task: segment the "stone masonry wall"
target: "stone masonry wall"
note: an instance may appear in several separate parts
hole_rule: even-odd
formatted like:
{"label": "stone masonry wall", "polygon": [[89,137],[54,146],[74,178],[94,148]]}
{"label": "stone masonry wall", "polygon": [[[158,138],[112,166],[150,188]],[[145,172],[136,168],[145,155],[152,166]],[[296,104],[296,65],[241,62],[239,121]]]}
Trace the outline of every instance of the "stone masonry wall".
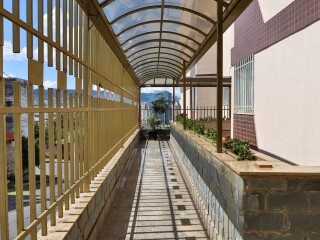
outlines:
{"label": "stone masonry wall", "polygon": [[79,240],[92,239],[92,231],[99,217],[103,210],[103,208],[110,197],[111,193],[121,174],[133,149],[140,137],[138,129],[127,141],[124,145],[124,147],[120,149],[104,168],[90,184],[90,191],[87,193],[82,193],[80,198],[77,198],[75,203],[70,210],[65,211],[63,218],[57,219],[57,225],[52,227],[48,223],[48,236],[42,236],[38,232],[38,239],[42,240],[62,239],[74,240],[75,239]]}
{"label": "stone masonry wall", "polygon": [[318,177],[277,176],[273,177],[261,177],[249,176],[244,178],[246,189],[244,194],[245,230],[245,239],[265,239],[320,240],[320,178]]}
{"label": "stone masonry wall", "polygon": [[171,136],[170,140],[179,157],[183,162],[205,206],[215,232],[215,234],[212,239],[235,239],[240,240],[242,233],[244,221],[243,216],[242,200],[243,186],[243,180],[236,174],[206,151],[194,141],[184,132],[172,125],[170,130],[171,132]]}
{"label": "stone masonry wall", "polygon": [[[319,174],[304,174],[302,166],[298,172],[299,166],[292,172],[259,172],[252,169],[246,173],[239,174],[229,168],[223,161],[223,153],[221,161],[199,144],[199,137],[184,131],[179,127],[171,124],[171,137],[170,141],[176,153],[181,160],[204,204],[216,235],[210,239],[247,240],[320,240],[320,179]],[[246,162],[235,162],[240,166]]]}

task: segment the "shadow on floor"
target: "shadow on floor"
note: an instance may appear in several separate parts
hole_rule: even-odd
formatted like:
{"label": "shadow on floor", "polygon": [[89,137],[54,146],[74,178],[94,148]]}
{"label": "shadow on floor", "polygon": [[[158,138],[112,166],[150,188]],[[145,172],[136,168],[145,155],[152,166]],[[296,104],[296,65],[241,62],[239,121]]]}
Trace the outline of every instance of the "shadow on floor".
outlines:
{"label": "shadow on floor", "polygon": [[184,239],[188,240],[199,239],[209,239],[193,203],[189,192],[177,166],[167,141],[141,141],[136,147],[125,169],[122,177],[117,184],[116,195],[109,212],[107,213],[103,224],[98,230],[98,239],[118,240],[127,239]]}

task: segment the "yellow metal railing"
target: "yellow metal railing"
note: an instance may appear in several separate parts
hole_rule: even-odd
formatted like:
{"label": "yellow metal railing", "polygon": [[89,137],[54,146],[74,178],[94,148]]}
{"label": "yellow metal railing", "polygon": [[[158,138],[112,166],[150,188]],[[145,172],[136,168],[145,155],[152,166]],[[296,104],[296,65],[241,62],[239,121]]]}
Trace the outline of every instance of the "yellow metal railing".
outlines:
{"label": "yellow metal railing", "polygon": [[[57,218],[63,217],[65,210],[72,208],[76,198],[80,197],[82,192],[87,192],[91,181],[130,136],[133,131],[138,128],[138,86],[115,55],[76,0],[65,0],[60,6],[60,1],[46,0],[46,5],[42,0],[38,1],[36,13],[31,0],[26,0],[26,22],[19,17],[21,11],[19,0],[12,0],[12,12],[4,8],[4,1],[0,0],[0,188],[0,215],[1,239],[9,239],[11,229],[16,229],[16,239],[23,239],[29,236],[33,239],[37,239],[37,229],[41,225],[41,235],[47,235],[47,224],[50,216],[49,224],[55,226]],[[28,66],[27,106],[21,106],[21,85],[19,81],[13,83],[13,107],[5,107],[5,80],[3,76],[3,66],[5,61],[3,53],[5,34],[12,34],[13,53],[21,53],[21,29],[26,30],[26,59]],[[14,166],[16,201],[15,216],[16,224],[9,227],[6,134],[6,118],[7,114],[13,114],[14,124]],[[26,193],[24,187],[22,159],[21,127],[22,123],[21,114],[27,114],[28,136],[28,188]],[[44,89],[43,84],[44,68],[51,68],[55,67],[57,74],[57,89]],[[36,154],[39,154],[40,164],[40,189],[37,189],[36,168],[35,162]],[[67,92],[67,83],[71,77],[75,80],[76,90],[73,94]],[[6,32],[4,25],[4,19],[12,23],[12,32]],[[35,116],[38,116],[39,136],[35,140]],[[38,57],[34,56],[34,38],[38,41]],[[47,14],[47,29],[45,34],[43,17],[35,17]],[[29,195],[29,205],[24,207],[24,194]],[[35,141],[39,141],[39,153],[35,152]],[[30,211],[30,221],[26,221],[25,212]],[[34,99],[34,90],[38,88],[38,99]],[[38,20],[37,29],[33,27],[34,18]],[[92,93],[92,87],[96,85],[96,97]],[[37,210],[37,203],[40,207],[40,214]],[[46,130],[48,136],[46,140]]]}

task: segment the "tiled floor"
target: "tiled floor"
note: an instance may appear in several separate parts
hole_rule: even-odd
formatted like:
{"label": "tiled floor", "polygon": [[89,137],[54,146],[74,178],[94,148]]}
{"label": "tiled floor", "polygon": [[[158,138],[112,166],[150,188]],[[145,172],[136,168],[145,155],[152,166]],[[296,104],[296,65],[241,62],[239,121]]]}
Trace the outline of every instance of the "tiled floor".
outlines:
{"label": "tiled floor", "polygon": [[180,173],[168,144],[166,141],[149,141],[147,142],[142,142],[136,147],[126,168],[118,188],[116,196],[111,209],[104,220],[104,224],[98,231],[98,239],[118,240],[123,239],[184,239],[188,240],[201,239],[208,239],[207,235],[204,229],[183,179]]}

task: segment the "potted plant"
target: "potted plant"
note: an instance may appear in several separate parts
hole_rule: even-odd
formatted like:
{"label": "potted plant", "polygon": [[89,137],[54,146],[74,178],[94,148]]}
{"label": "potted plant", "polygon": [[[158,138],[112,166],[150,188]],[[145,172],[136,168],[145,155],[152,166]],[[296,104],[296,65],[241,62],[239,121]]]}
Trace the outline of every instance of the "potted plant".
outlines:
{"label": "potted plant", "polygon": [[148,117],[147,120],[148,125],[151,127],[152,131],[149,131],[148,134],[149,139],[153,139],[156,140],[157,138],[157,133],[156,129],[161,123],[160,119],[159,119],[154,115],[152,115]]}

